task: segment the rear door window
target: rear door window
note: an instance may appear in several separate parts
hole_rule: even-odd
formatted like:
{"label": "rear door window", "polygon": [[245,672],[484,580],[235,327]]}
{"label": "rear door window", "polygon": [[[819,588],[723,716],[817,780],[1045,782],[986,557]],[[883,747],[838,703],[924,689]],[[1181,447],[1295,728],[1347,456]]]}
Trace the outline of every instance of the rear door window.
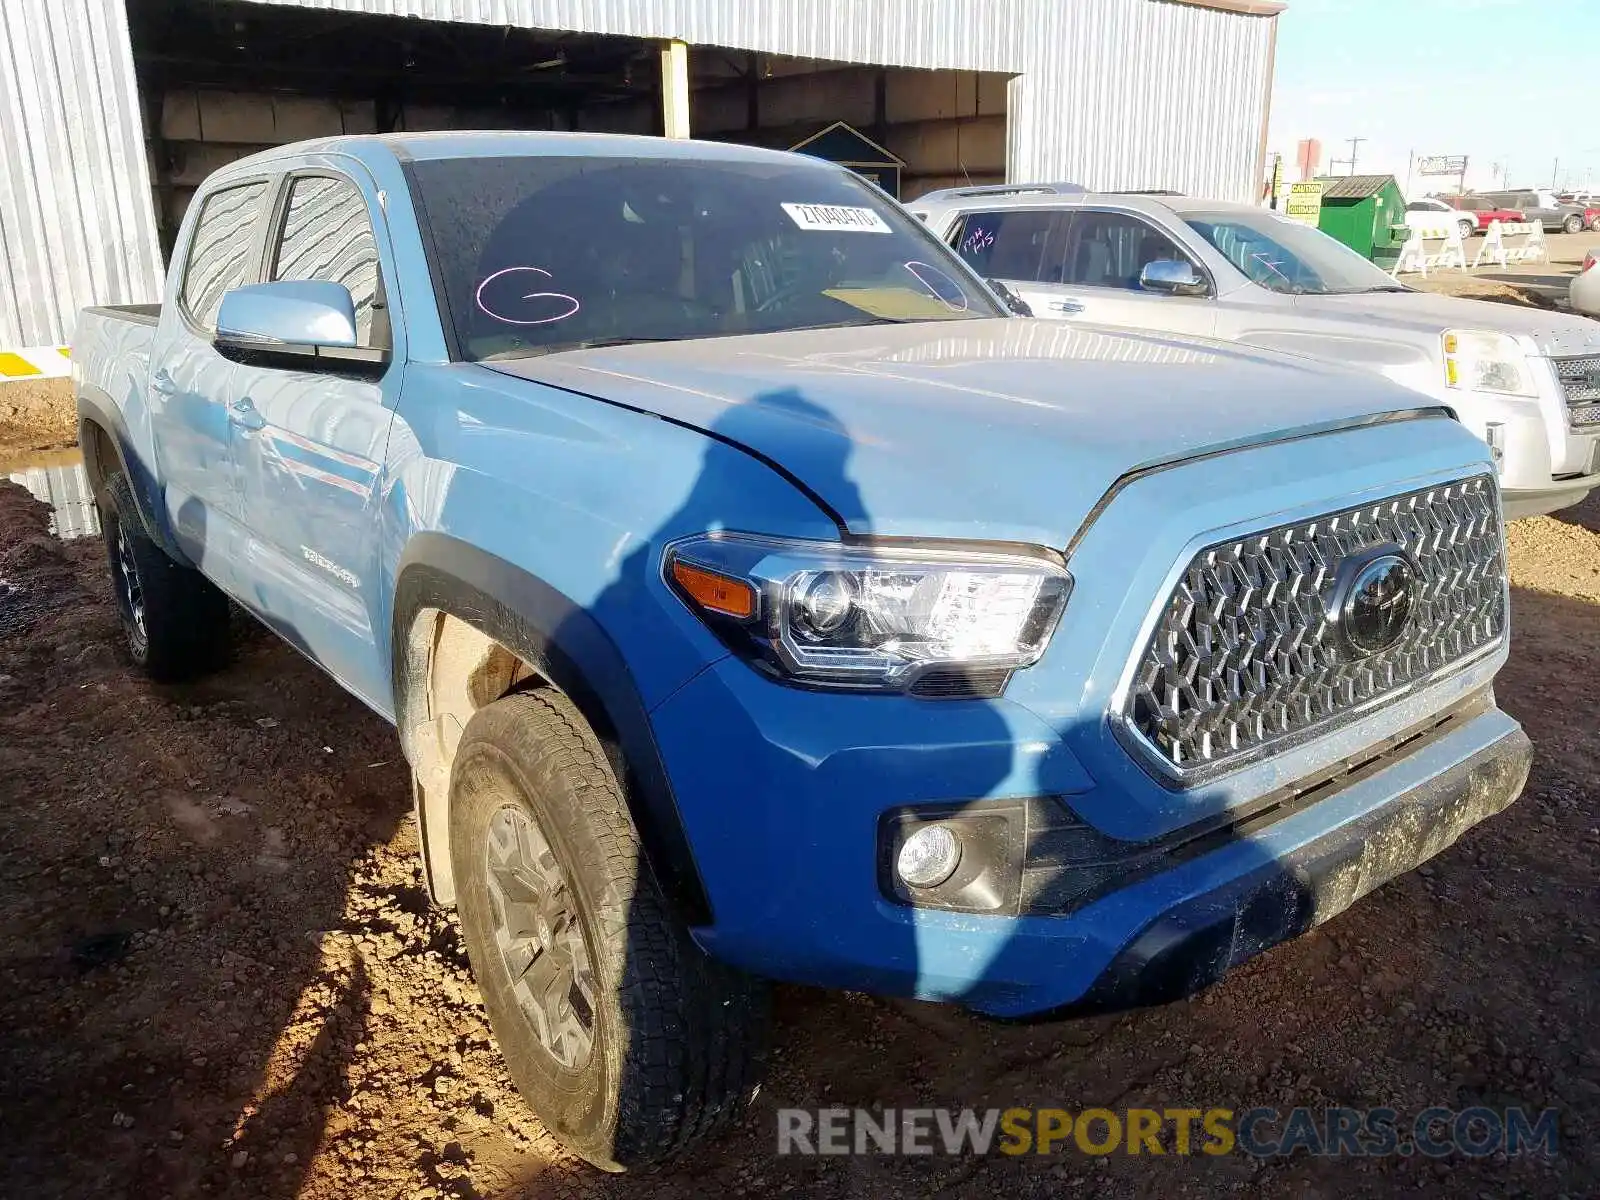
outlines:
{"label": "rear door window", "polygon": [[280,237],[274,253],[272,280],[319,280],[343,284],[350,292],[354,302],[358,347],[388,349],[390,340],[381,295],[379,261],[372,226],[362,194],[350,181],[329,176],[307,175],[292,178]]}
{"label": "rear door window", "polygon": [[1159,260],[1177,260],[1195,266],[1192,259],[1167,235],[1141,219],[1126,213],[1080,211],[1074,223],[1064,263],[1064,282],[1084,286],[1137,290],[1144,266]]}
{"label": "rear door window", "polygon": [[951,243],[957,254],[984,277],[1035,282],[1060,282],[1060,251],[1071,216],[1069,212],[1034,209],[967,213],[951,236]]}
{"label": "rear door window", "polygon": [[224,294],[244,283],[251,266],[250,258],[268,184],[264,180],[214,192],[205,198],[197,221],[184,271],[180,303],[189,318],[209,332],[214,330],[217,316]]}

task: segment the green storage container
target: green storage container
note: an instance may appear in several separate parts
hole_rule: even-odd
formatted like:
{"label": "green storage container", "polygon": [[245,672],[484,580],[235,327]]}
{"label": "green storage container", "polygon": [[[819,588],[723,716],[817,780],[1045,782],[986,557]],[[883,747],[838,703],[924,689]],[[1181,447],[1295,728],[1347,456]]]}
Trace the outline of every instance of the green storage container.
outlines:
{"label": "green storage container", "polygon": [[1405,202],[1394,176],[1390,175],[1319,177],[1324,186],[1319,222],[1320,229],[1388,271],[1396,264],[1407,236],[1404,220]]}

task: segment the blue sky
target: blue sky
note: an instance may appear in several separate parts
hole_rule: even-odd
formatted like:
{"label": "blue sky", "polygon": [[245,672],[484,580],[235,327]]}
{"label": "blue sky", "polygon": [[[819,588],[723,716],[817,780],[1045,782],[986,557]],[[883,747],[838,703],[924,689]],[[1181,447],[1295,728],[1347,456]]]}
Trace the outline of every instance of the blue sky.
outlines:
{"label": "blue sky", "polygon": [[[1365,137],[1357,152],[1357,171],[1394,174],[1406,186],[1408,153],[1469,155],[1468,187],[1549,186],[1557,158],[1559,187],[1600,183],[1600,0],[1291,0],[1280,18],[1269,145],[1292,163],[1298,139],[1319,137],[1325,158],[1349,158],[1349,137]],[[1413,178],[1412,191],[1419,195],[1449,182]],[[1505,180],[1495,166],[1510,170]]]}

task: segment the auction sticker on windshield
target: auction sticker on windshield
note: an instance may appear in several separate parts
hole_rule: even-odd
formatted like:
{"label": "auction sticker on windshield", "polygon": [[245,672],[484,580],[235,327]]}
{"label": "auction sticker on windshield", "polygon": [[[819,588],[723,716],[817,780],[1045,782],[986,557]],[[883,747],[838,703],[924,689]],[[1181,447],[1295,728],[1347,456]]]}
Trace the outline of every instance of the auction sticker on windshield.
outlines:
{"label": "auction sticker on windshield", "polygon": [[824,231],[892,232],[890,228],[874,210],[864,207],[795,203],[782,203],[781,207],[800,229]]}

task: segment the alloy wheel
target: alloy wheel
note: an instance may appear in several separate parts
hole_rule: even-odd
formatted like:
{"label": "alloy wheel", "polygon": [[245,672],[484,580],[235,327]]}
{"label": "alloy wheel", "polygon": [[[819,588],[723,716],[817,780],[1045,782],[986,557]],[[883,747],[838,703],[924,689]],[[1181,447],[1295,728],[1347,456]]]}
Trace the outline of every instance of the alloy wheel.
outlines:
{"label": "alloy wheel", "polygon": [[131,633],[141,646],[148,640],[145,604],[132,542],[122,522],[117,521],[115,552],[116,583],[123,608]]}
{"label": "alloy wheel", "polygon": [[565,1070],[580,1070],[588,1061],[594,1044],[596,982],[574,895],[548,842],[531,817],[521,807],[502,807],[489,822],[485,850],[494,939],[518,1004],[543,1047]]}

